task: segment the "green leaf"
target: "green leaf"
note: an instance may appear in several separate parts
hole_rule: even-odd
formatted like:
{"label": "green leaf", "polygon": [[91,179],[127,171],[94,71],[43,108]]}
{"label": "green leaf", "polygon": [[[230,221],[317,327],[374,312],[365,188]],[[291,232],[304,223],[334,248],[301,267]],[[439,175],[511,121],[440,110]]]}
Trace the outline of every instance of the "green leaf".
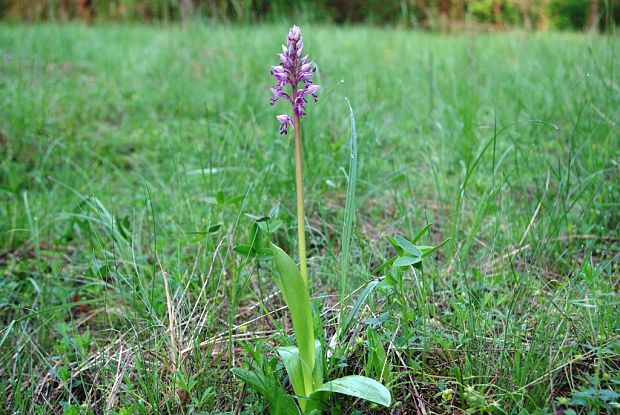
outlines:
{"label": "green leaf", "polygon": [[432,225],[433,224],[428,224],[422,229],[421,229],[411,241],[414,244],[429,230]]}
{"label": "green leaf", "polygon": [[210,226],[207,230],[201,231],[191,231],[185,232],[186,234],[191,235],[205,235],[216,232],[220,229],[222,225],[218,224],[216,225]]}
{"label": "green leaf", "polygon": [[375,269],[372,273],[374,275],[378,274],[379,273],[384,269],[392,265],[394,262],[398,257],[398,255],[395,255],[383,263]]}
{"label": "green leaf", "polygon": [[450,239],[448,238],[439,244],[435,246],[420,246],[420,250],[421,250],[423,254],[422,257],[424,258],[428,256],[434,252],[442,247],[450,241]]}
{"label": "green leaf", "polygon": [[249,239],[249,244],[252,248],[255,253],[257,253],[269,248],[270,244],[270,238],[269,234],[261,229],[261,226],[265,224],[266,222],[257,221],[252,224],[250,228]]}
{"label": "green leaf", "polygon": [[403,237],[399,235],[396,235],[393,237],[396,242],[403,250],[405,252],[414,256],[422,257],[422,253],[414,244]]}
{"label": "green leaf", "polygon": [[217,225],[210,226],[207,231],[207,233],[214,233],[218,231],[221,227],[222,226],[221,224],[217,224]]}
{"label": "green leaf", "polygon": [[275,245],[271,244],[272,251],[279,274],[279,278],[278,282],[285,301],[288,307],[299,351],[304,380],[304,388],[306,393],[302,396],[309,396],[313,390],[312,374],[315,366],[315,343],[313,327],[313,319],[308,290],[299,270],[293,260],[281,249]]}
{"label": "green leaf", "polygon": [[248,213],[247,213],[243,215],[255,221],[256,222],[264,222],[270,220],[270,216],[259,216]]}
{"label": "green leaf", "polygon": [[421,262],[422,258],[421,257],[413,256],[404,256],[396,259],[393,264],[394,267],[401,267],[410,266]]}
{"label": "green leaf", "polygon": [[[310,398],[305,395],[305,381],[303,377],[303,372],[298,348],[293,346],[281,347],[276,350],[283,362],[291,383],[293,390],[298,397],[298,401],[303,413],[308,413],[315,409],[319,409],[322,403],[320,397],[316,395]],[[319,341],[315,339],[315,358],[316,363],[312,374],[313,380],[313,389],[320,387],[323,383],[323,374],[322,347]]]}
{"label": "green leaf", "polygon": [[2,331],[3,333],[1,337],[0,338],[0,346],[1,348],[4,343],[9,334],[11,333],[16,320],[12,320]]}
{"label": "green leaf", "polygon": [[234,204],[238,202],[243,201],[245,197],[245,194],[238,194],[240,195],[236,195],[228,199],[224,202],[225,205],[229,205]]}
{"label": "green leaf", "polygon": [[[347,193],[345,205],[344,220],[342,238],[342,246],[340,262],[341,262],[340,291],[341,311],[347,307],[346,300],[346,293],[348,293],[348,279],[351,243],[355,214],[355,197],[357,181],[358,158],[356,124],[353,111],[348,99],[346,99],[349,106],[351,125],[351,138],[350,159],[348,175]],[[341,313],[341,319],[345,314]]]}
{"label": "green leaf", "polygon": [[278,347],[277,352],[281,359],[284,365],[294,392],[297,396],[305,396],[305,387],[303,374],[299,352],[298,348],[294,346]]}
{"label": "green leaf", "polygon": [[283,224],[283,221],[279,220],[271,220],[267,222],[259,221],[261,222],[257,221],[257,224],[260,229],[261,230],[267,234],[272,234],[276,232]]}
{"label": "green leaf", "polygon": [[261,261],[269,261],[273,259],[274,257],[271,249],[267,248],[262,248],[258,253],[258,259]]}
{"label": "green leaf", "polygon": [[225,203],[225,195],[222,191],[218,191],[216,195],[216,200],[217,204],[222,205]]}
{"label": "green leaf", "polygon": [[233,374],[244,382],[251,386],[255,390],[264,395],[268,393],[267,384],[263,376],[254,371],[252,371],[240,368],[232,368],[231,370]]}
{"label": "green leaf", "polygon": [[324,392],[338,393],[359,398],[388,407],[391,405],[391,395],[388,389],[380,383],[374,380],[364,376],[352,375],[336,379],[326,383],[315,391],[315,393]]}
{"label": "green leaf", "polygon": [[248,245],[238,245],[233,248],[233,251],[239,254],[246,256],[248,256],[253,252],[252,247],[251,247]]}
{"label": "green leaf", "polygon": [[403,249],[399,246],[398,242],[394,239],[394,237],[388,235],[387,237],[386,237],[391,245],[396,249],[397,253],[399,256],[404,254],[404,253]]}

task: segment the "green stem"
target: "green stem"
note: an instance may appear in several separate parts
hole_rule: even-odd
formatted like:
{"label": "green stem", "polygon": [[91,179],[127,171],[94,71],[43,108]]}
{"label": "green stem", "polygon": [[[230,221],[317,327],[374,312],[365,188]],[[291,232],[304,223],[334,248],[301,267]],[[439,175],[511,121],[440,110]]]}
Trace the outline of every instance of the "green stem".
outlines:
{"label": "green stem", "polygon": [[[294,112],[293,117],[293,123],[295,138],[295,152],[296,170],[297,208],[298,230],[298,241],[300,265],[300,273],[307,287],[308,286],[306,249],[305,232],[304,205],[303,182],[302,159],[301,139],[300,120],[298,116]],[[293,92],[293,96],[297,95],[295,89]]]}

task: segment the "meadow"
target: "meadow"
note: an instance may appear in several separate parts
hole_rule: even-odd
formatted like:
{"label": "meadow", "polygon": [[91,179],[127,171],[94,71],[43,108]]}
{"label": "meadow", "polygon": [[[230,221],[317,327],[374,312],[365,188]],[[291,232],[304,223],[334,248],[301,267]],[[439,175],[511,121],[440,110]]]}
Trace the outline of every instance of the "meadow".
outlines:
{"label": "meadow", "polygon": [[[308,261],[315,333],[329,351],[330,375],[365,374],[383,382],[393,394],[389,410],[352,398],[333,396],[329,413],[429,414],[434,413],[612,413],[620,407],[620,330],[618,260],[620,253],[620,48],[617,36],[567,33],[473,33],[441,35],[385,28],[302,25],[306,51],[318,66],[319,102],[310,106],[303,125]],[[0,403],[5,413],[36,414],[264,413],[267,404],[229,370],[252,363],[279,377],[283,389],[290,386],[273,348],[291,342],[291,326],[269,262],[247,260],[237,247],[248,243],[254,219],[268,215],[283,222],[273,237],[286,252],[295,253],[296,230],[293,143],[291,135],[279,135],[275,115],[284,112],[280,102],[270,107],[271,68],[289,27],[285,24],[242,26],[212,25],[172,26],[47,24],[25,25],[2,23],[0,29]],[[421,242],[429,246],[450,239],[418,270],[408,270],[398,284],[389,284],[391,269],[372,272],[395,252],[386,237],[396,233],[412,239],[426,224],[432,224]],[[350,155],[351,123],[346,96],[353,107],[357,132],[358,162],[356,208],[345,293],[342,297],[341,257]],[[348,330],[334,346],[333,338],[345,315],[353,315]]]}

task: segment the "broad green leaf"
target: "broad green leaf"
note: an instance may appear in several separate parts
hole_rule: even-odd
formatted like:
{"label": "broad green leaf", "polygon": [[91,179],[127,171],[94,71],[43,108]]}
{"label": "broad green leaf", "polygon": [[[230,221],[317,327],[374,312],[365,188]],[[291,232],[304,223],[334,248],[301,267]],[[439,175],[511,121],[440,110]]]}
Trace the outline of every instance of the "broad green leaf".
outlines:
{"label": "broad green leaf", "polygon": [[401,267],[410,266],[418,263],[422,261],[422,257],[410,256],[404,256],[396,259],[393,264],[394,267]]}
{"label": "broad green leaf", "polygon": [[299,349],[294,346],[278,347],[277,352],[283,362],[294,392],[298,396],[305,396],[305,387],[303,373],[300,358]]}
{"label": "broad green leaf", "polygon": [[329,381],[315,391],[315,393],[324,392],[338,393],[363,399],[388,407],[391,405],[391,395],[388,389],[380,383],[374,380],[364,376],[352,375]]}
{"label": "broad green leaf", "polygon": [[388,235],[387,237],[386,237],[389,243],[394,247],[397,252],[397,253],[399,256],[404,254],[404,253],[403,249],[399,246],[398,242],[394,239],[394,237]]}
{"label": "broad green leaf", "polygon": [[248,256],[249,254],[253,252],[252,247],[248,245],[238,245],[233,248],[233,251],[239,253],[239,254]]}
{"label": "broad green leaf", "polygon": [[344,335],[348,331],[351,324],[353,320],[368,297],[372,292],[381,280],[382,279],[373,279],[368,283],[360,295],[357,299],[351,311],[342,327],[341,326],[340,336]]}
{"label": "broad green leaf", "polygon": [[305,396],[309,396],[312,392],[312,374],[315,364],[315,343],[313,327],[313,319],[308,290],[298,268],[291,258],[281,249],[272,243],[271,245],[279,275],[278,282],[285,301],[288,307],[299,351],[304,380]]}
{"label": "broad green leaf", "polygon": [[422,257],[422,252],[412,243],[403,237],[399,235],[396,235],[393,237],[396,242],[404,251],[405,252],[414,256]]}

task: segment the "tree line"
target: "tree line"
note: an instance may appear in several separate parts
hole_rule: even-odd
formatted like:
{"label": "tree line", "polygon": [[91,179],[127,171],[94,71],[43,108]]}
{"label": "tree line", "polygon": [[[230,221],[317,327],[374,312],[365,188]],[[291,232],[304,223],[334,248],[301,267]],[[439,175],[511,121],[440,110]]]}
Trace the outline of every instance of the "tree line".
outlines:
{"label": "tree line", "polygon": [[246,23],[286,19],[303,19],[313,21],[332,21],[338,23],[398,24],[408,27],[446,31],[480,26],[498,30],[514,27],[522,27],[526,29],[543,29],[547,28],[585,30],[604,30],[614,27],[620,15],[620,0],[295,0],[66,0],[0,0],[0,17],[5,19],[33,21],[50,20],[82,20],[86,21],[115,20],[168,22],[178,21],[187,22],[197,18]]}

